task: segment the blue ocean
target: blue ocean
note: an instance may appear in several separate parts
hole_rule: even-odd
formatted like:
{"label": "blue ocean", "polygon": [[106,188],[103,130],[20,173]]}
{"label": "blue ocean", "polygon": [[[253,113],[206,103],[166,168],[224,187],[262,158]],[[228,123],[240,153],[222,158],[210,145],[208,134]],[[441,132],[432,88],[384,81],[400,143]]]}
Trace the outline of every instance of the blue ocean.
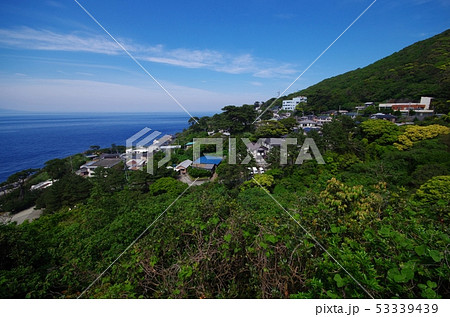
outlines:
{"label": "blue ocean", "polygon": [[[185,113],[106,113],[35,114],[0,113],[0,182],[4,181],[12,174],[18,171],[30,168],[42,168],[45,162],[54,158],[62,158],[88,150],[91,145],[98,145],[102,147],[109,147],[114,143],[118,145],[125,145],[125,140],[146,127],[167,134],[173,134],[180,132],[188,126],[189,115]],[[212,113],[194,113],[193,115],[200,117]]]}

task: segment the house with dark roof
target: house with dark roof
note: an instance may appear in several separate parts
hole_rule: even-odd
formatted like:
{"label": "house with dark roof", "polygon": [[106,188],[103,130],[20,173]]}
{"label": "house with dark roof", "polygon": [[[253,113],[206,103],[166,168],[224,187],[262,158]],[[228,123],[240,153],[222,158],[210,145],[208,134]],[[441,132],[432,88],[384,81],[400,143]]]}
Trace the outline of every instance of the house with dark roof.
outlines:
{"label": "house with dark roof", "polygon": [[358,115],[358,113],[356,112],[348,112],[343,114],[343,115],[347,116],[353,119],[355,119]]}
{"label": "house with dark roof", "polygon": [[320,115],[322,116],[318,116],[316,120],[313,121],[315,121],[320,125],[322,125],[326,123],[332,122],[332,116],[328,115]]}
{"label": "house with dark roof", "polygon": [[389,114],[377,113],[370,116],[370,119],[380,119],[390,121],[395,123],[395,122],[397,118],[396,116]]}
{"label": "house with dark roof", "polygon": [[107,158],[96,161],[91,161],[86,163],[81,166],[79,172],[78,170],[78,174],[83,176],[92,177],[94,174],[96,168],[100,167],[107,168],[111,168],[123,161],[119,158]]}
{"label": "house with dark roof", "polygon": [[106,159],[115,159],[120,158],[121,154],[117,153],[112,154],[108,153],[102,153],[99,158],[101,159],[99,160]]}

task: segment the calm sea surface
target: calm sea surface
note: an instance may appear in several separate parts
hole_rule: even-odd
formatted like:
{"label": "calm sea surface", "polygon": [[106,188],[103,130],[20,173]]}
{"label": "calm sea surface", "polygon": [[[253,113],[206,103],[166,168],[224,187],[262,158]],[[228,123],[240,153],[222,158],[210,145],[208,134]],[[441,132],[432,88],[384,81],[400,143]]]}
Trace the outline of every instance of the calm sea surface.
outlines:
{"label": "calm sea surface", "polygon": [[[110,147],[112,143],[119,145],[125,145],[126,139],[138,132],[145,127],[167,134],[174,134],[181,131],[188,126],[189,115],[182,113],[159,113],[105,114],[80,113],[72,114],[0,114],[0,182],[6,180],[8,176],[18,171],[29,168],[42,168],[45,162],[54,158],[62,158],[87,150],[92,145],[98,145],[102,147]],[[195,113],[196,116],[211,115],[211,113]]]}

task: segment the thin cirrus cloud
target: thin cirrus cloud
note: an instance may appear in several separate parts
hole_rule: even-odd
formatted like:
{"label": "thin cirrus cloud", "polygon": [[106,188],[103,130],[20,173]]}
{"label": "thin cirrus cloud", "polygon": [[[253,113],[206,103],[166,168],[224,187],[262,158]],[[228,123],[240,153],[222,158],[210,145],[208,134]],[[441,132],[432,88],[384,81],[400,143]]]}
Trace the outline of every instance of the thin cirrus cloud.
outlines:
{"label": "thin cirrus cloud", "polygon": [[[201,50],[181,48],[169,49],[162,45],[148,46],[139,45],[129,40],[120,39],[119,41],[138,59],[151,62],[186,68],[206,69],[218,72],[233,74],[250,74],[256,77],[265,78],[275,77],[284,78],[294,75],[297,71],[292,64],[286,63],[281,64],[271,60],[254,58],[251,54],[235,55],[207,49]],[[110,55],[116,55],[123,54],[122,49],[115,43],[104,36],[87,34],[71,33],[58,33],[48,30],[43,30],[26,27],[11,29],[0,29],[0,45],[6,47],[31,50],[62,51],[71,52],[83,52]]]}
{"label": "thin cirrus cloud", "polygon": [[[92,105],[95,105],[95,111],[116,112],[168,111],[180,111],[179,107],[156,86],[150,86],[145,88],[128,85],[86,80],[41,79],[25,78],[19,83],[14,81],[6,82],[0,82],[0,96],[2,96],[0,106],[10,109],[34,111],[82,111],[89,112],[93,110]],[[211,105],[216,105],[219,109],[227,104],[238,104],[246,100],[252,100],[255,96],[250,93],[222,93],[176,85],[165,81],[163,85],[176,95],[183,96],[183,104],[193,111],[212,111]],[[203,96],[199,101],[198,95]]]}

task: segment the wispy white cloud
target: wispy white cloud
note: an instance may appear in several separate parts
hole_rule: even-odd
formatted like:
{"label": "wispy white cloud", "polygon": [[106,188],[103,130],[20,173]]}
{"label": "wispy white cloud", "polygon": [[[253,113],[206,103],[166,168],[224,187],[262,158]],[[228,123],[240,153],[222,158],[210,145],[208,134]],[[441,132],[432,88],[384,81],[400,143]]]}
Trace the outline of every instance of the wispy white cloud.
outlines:
{"label": "wispy white cloud", "polygon": [[14,76],[17,77],[27,77],[29,76],[23,73],[14,73]]}
{"label": "wispy white cloud", "polygon": [[57,33],[47,30],[39,30],[26,27],[20,27],[22,28],[10,29],[0,29],[0,45],[16,48],[38,50],[80,52],[87,52],[114,55],[120,54],[121,50],[117,45],[101,36],[82,36],[74,33],[70,34],[65,34]]}
{"label": "wispy white cloud", "polygon": [[[90,111],[121,112],[166,111],[175,111],[179,113],[180,109],[157,85],[142,87],[89,80],[41,79],[26,78],[20,81],[0,82],[0,107],[18,110],[41,111]],[[177,85],[170,82],[163,82],[164,86],[176,96],[182,96],[183,104],[193,111],[216,111],[228,104],[240,104],[253,102],[255,98],[263,99],[268,96],[257,96],[253,93],[223,93]],[[214,109],[210,105],[217,105]],[[200,100],[197,96],[203,96]]]}
{"label": "wispy white cloud", "polygon": [[[171,49],[161,45],[148,46],[137,44],[130,40],[124,39],[118,39],[133,55],[140,60],[187,68],[205,69],[232,74],[251,74],[259,78],[279,77],[289,77],[297,72],[292,64],[286,63],[281,63],[271,60],[257,58],[249,54],[231,54],[208,49],[201,50],[197,49],[179,48]],[[84,52],[111,55],[123,54],[121,48],[104,36],[81,33],[58,33],[48,30],[35,29],[26,27],[11,29],[0,29],[0,45],[4,47],[34,50],[77,52]]]}
{"label": "wispy white cloud", "polygon": [[45,4],[52,7],[61,8],[65,7],[62,3],[58,1],[48,0],[46,2],[45,0]]}
{"label": "wispy white cloud", "polygon": [[282,65],[280,66],[263,68],[258,71],[253,75],[256,77],[264,78],[279,77],[286,77],[291,76],[297,73],[298,71],[290,67],[290,65]]}
{"label": "wispy white cloud", "polygon": [[85,72],[75,72],[75,74],[83,76],[90,76],[90,77],[94,76],[94,74]]}
{"label": "wispy white cloud", "polygon": [[422,5],[427,4],[427,3],[436,1],[438,3],[443,6],[450,6],[450,0],[416,0],[408,0],[414,5]]}

